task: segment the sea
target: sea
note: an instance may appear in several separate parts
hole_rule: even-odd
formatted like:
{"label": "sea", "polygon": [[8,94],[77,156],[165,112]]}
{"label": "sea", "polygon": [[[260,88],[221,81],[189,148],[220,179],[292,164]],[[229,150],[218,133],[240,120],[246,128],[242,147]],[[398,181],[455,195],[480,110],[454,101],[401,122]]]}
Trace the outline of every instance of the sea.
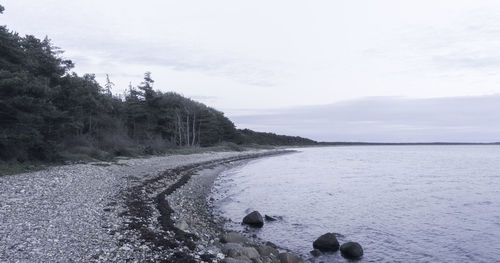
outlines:
{"label": "sea", "polygon": [[[216,212],[231,220],[225,227],[237,231],[244,231],[262,240],[274,242],[283,250],[288,250],[309,260],[313,241],[324,233],[335,232],[340,243],[351,241],[358,242],[363,247],[364,255],[358,262],[500,262],[500,146],[352,146],[299,148],[293,153],[254,160],[223,172],[214,184],[213,194]],[[249,228],[241,224],[242,218],[248,213],[255,210],[279,220],[267,223],[260,229]],[[315,262],[349,262],[337,252],[316,257]]]}

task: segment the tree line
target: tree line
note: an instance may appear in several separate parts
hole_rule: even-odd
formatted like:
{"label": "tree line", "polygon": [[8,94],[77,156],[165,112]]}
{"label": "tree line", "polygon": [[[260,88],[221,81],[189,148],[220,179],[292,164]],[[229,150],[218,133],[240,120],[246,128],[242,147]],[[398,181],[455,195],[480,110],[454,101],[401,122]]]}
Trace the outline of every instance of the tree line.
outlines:
{"label": "tree line", "polygon": [[[71,71],[74,66],[73,62],[62,57],[62,50],[54,46],[48,38],[39,39],[31,35],[21,36],[17,33],[9,30],[6,26],[0,26],[0,160],[5,161],[13,161],[23,162],[33,160],[50,161],[87,156],[100,159],[123,155],[154,154],[163,152],[167,149],[181,147],[204,147],[226,142],[238,144],[297,145],[314,144],[314,141],[298,137],[284,136],[238,129],[222,112],[173,92],[162,92],[154,89],[154,81],[150,72],[146,72],[140,85],[134,86],[130,85],[124,97],[114,96],[111,91],[114,85],[107,75],[104,86],[100,85],[93,74],[79,75]],[[4,10],[0,4],[0,14]]]}

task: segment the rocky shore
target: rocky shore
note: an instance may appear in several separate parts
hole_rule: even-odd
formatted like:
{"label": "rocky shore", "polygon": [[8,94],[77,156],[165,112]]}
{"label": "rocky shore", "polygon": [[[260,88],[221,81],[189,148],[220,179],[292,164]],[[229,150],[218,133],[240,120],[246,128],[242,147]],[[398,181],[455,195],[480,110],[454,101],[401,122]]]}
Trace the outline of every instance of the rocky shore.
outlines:
{"label": "rocky shore", "polygon": [[235,233],[224,233],[222,227],[223,219],[213,215],[207,197],[211,186],[218,173],[229,166],[253,158],[284,153],[288,151],[270,150],[266,151],[210,153],[123,160],[113,163],[97,163],[60,166],[37,172],[0,177],[0,262],[223,262],[281,262],[297,262],[292,254],[278,254],[272,244],[261,244]]}
{"label": "rocky shore", "polygon": [[248,160],[239,160],[218,165],[212,168],[202,170],[192,175],[190,180],[185,184],[167,197],[168,202],[172,207],[174,211],[172,218],[175,222],[174,225],[186,233],[193,234],[199,238],[196,242],[196,247],[192,250],[180,250],[180,252],[190,251],[187,253],[198,262],[252,263],[250,262],[265,263],[289,263],[308,262],[295,255],[283,250],[280,252],[279,248],[274,243],[263,241],[251,236],[247,233],[241,233],[226,231],[223,226],[226,219],[214,214],[212,204],[214,200],[210,200],[210,191],[215,180],[222,171],[231,167],[240,165]]}

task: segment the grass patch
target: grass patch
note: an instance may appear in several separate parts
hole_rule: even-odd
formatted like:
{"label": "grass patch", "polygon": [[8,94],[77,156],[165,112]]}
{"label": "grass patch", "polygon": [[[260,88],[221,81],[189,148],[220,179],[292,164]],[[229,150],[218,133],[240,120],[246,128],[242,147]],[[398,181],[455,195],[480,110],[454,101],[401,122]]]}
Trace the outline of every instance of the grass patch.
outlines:
{"label": "grass patch", "polygon": [[20,163],[16,161],[8,162],[1,162],[0,160],[0,176],[10,175],[15,174],[25,173],[37,171],[45,169],[48,167],[48,164],[36,163]]}
{"label": "grass patch", "polygon": [[32,172],[42,170],[52,166],[65,164],[86,163],[91,163],[91,165],[102,167],[107,167],[112,165],[123,166],[130,166],[127,164],[117,162],[121,160],[126,160],[134,158],[146,158],[165,155],[185,155],[214,152],[240,152],[254,150],[267,150],[281,148],[275,146],[251,144],[252,145],[239,145],[232,143],[222,143],[218,145],[209,147],[193,147],[171,148],[164,149],[161,153],[153,155],[147,155],[139,156],[135,155],[129,156],[114,156],[110,153],[102,151],[89,147],[77,147],[70,150],[72,151],[63,151],[61,154],[61,158],[65,162],[36,162],[22,163],[15,161],[5,162],[7,161],[0,161],[0,176]]}

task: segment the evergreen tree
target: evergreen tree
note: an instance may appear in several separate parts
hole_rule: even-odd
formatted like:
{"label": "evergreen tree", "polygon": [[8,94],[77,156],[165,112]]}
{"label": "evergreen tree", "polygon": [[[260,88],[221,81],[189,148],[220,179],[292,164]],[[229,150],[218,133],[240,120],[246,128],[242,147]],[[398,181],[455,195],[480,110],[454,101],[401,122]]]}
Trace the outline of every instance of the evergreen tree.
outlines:
{"label": "evergreen tree", "polygon": [[110,81],[109,74],[106,74],[106,80],[105,87],[105,91],[108,96],[112,96],[112,89],[115,85],[114,83]]}
{"label": "evergreen tree", "polygon": [[[143,82],[137,87],[130,86],[123,99],[113,96],[111,91],[114,85],[107,74],[104,88],[100,86],[93,74],[78,75],[70,70],[74,67],[72,61],[62,58],[63,51],[52,45],[47,36],[42,40],[30,35],[22,37],[15,32],[11,32],[4,26],[0,26],[0,161],[15,161],[22,162],[36,160],[53,161],[68,158],[70,154],[85,155],[101,159],[111,155],[124,155],[160,153],[170,147],[210,146],[223,142],[234,142],[242,144],[309,144],[314,142],[302,138],[255,132],[248,130],[238,131],[232,122],[221,112],[173,92],[162,93],[153,89],[154,82],[150,72],[145,72]],[[0,14],[4,10],[0,4]]]}

